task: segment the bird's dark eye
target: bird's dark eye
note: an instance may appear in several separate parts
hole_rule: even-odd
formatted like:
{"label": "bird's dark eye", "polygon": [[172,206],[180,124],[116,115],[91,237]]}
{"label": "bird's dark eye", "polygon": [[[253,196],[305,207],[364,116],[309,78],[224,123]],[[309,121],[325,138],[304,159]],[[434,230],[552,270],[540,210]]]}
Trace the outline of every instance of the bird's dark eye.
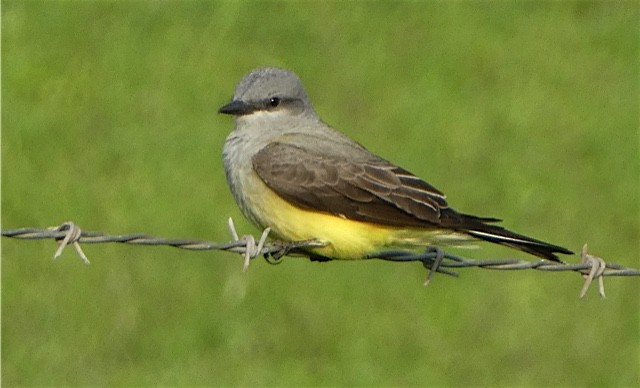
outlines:
{"label": "bird's dark eye", "polygon": [[276,97],[271,97],[269,101],[269,106],[273,108],[277,107],[280,103],[280,98]]}

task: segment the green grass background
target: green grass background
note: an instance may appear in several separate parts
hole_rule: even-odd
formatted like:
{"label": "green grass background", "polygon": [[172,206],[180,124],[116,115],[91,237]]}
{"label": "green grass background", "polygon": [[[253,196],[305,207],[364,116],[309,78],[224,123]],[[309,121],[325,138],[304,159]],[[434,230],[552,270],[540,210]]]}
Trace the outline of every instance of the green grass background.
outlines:
{"label": "green grass background", "polygon": [[[226,217],[233,216],[242,234],[259,232],[242,218],[225,184],[220,152],[233,120],[215,112],[228,101],[238,80],[255,66],[276,65],[297,71],[321,117],[374,151],[418,174],[447,193],[452,206],[464,212],[504,218],[506,227],[578,250],[587,241],[593,253],[634,268],[640,267],[639,164],[639,2],[203,2],[82,2],[2,1],[2,228],[47,227],[71,219],[85,229],[118,234],[140,232],[161,236],[227,241]],[[291,258],[276,267],[257,260],[245,275],[240,258],[225,252],[191,252],[162,247],[83,245],[93,264],[83,267],[70,249],[57,263],[50,260],[56,246],[52,241],[20,241],[2,238],[2,382],[6,385],[348,385],[628,386],[639,384],[639,282],[637,278],[606,278],[608,298],[601,301],[594,288],[584,301],[577,298],[583,279],[572,273],[500,272],[476,269],[463,270],[459,279],[437,276],[429,288],[421,287],[426,271],[419,265],[376,262],[316,263]],[[462,252],[473,258],[527,256],[484,244],[482,249]]]}

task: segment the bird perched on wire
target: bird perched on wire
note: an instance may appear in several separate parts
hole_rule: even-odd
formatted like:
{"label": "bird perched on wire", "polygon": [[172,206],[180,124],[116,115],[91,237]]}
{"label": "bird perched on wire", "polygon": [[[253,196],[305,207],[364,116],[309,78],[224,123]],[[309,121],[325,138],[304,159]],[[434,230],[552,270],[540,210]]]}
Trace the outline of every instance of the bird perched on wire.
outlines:
{"label": "bird perched on wire", "polygon": [[413,247],[446,244],[456,245],[471,241],[483,240],[517,249],[545,259],[560,262],[557,253],[572,254],[568,249],[510,231],[495,224],[501,220],[461,213],[450,207],[442,192],[410,172],[372,153],[361,145],[324,123],[315,112],[298,76],[291,71],[275,68],[260,68],[249,73],[237,85],[232,101],[218,109],[221,113],[235,116],[235,127],[224,143],[223,160],[227,179],[235,199],[246,217],[261,228],[269,227],[276,236],[286,241],[317,240],[326,244],[322,247],[310,248],[309,253],[314,259],[363,259],[390,247]]}

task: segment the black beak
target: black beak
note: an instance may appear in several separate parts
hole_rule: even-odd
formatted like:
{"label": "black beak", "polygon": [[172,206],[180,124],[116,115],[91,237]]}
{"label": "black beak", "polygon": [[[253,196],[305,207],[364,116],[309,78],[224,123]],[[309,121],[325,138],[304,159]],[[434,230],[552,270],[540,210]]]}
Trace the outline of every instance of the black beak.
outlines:
{"label": "black beak", "polygon": [[221,107],[218,111],[220,113],[234,115],[239,116],[248,114],[252,113],[255,109],[250,105],[240,100],[235,100]]}

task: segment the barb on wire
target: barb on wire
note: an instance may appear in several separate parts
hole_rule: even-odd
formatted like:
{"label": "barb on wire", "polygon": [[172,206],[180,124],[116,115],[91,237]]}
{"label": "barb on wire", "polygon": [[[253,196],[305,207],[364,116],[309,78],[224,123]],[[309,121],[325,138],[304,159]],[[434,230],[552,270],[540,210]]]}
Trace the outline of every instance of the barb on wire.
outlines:
{"label": "barb on wire", "polygon": [[[250,261],[262,255],[270,264],[277,264],[286,255],[315,258],[304,249],[322,247],[326,244],[314,240],[289,242],[277,241],[267,241],[270,230],[266,229],[257,242],[253,236],[247,235],[239,237],[232,220],[230,218],[227,225],[233,241],[225,243],[218,243],[205,241],[161,238],[140,234],[118,235],[110,235],[99,232],[85,232],[72,222],[68,221],[59,226],[45,229],[37,228],[24,228],[2,231],[2,236],[23,239],[55,239],[59,244],[53,259],[59,258],[65,247],[71,244],[83,262],[89,265],[89,261],[80,247],[80,243],[105,243],[112,242],[129,244],[169,246],[192,250],[220,250],[241,254],[244,258],[242,271],[247,271]],[[603,277],[608,276],[640,276],[640,269],[628,268],[618,264],[606,262],[601,258],[588,253],[586,243],[581,252],[582,263],[576,264],[568,264],[556,263],[545,260],[529,261],[514,259],[471,260],[445,252],[439,247],[427,247],[423,253],[399,250],[390,250],[370,255],[364,258],[398,262],[419,262],[430,271],[424,285],[429,284],[435,272],[455,276],[459,276],[452,269],[475,267],[498,270],[517,270],[532,269],[544,271],[573,271],[581,274],[585,281],[580,293],[580,298],[584,297],[592,281],[598,279],[600,297],[605,297]]]}
{"label": "barb on wire", "polygon": [[53,259],[55,260],[60,257],[62,253],[68,244],[71,243],[75,250],[78,255],[85,265],[89,265],[90,262],[84,253],[78,242],[80,238],[81,234],[81,229],[72,222],[69,221],[64,223],[57,227],[52,227],[47,229],[62,232],[66,231],[65,237],[61,240],[57,239],[59,246],[54,254]]}
{"label": "barb on wire", "polygon": [[245,241],[245,250],[244,257],[243,272],[246,272],[248,270],[251,260],[256,257],[259,256],[265,244],[271,229],[267,227],[263,232],[257,244],[255,238],[251,235],[245,235],[241,238],[239,238],[233,221],[231,217],[229,217],[228,222],[228,229],[234,241]]}
{"label": "barb on wire", "polygon": [[598,279],[599,289],[599,293],[602,298],[605,298],[604,284],[604,280],[603,275],[606,270],[606,264],[604,260],[600,257],[595,256],[588,254],[587,249],[587,244],[584,245],[581,251],[581,260],[583,264],[586,264],[592,266],[588,274],[583,274],[583,278],[586,279],[580,294],[580,298],[584,297],[594,277]]}

